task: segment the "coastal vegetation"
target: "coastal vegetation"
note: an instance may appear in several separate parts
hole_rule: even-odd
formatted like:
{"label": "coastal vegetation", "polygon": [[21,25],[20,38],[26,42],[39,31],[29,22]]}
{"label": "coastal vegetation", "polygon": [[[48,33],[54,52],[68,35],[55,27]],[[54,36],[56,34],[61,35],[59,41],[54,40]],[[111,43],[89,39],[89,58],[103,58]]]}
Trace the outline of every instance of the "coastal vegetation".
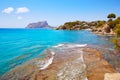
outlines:
{"label": "coastal vegetation", "polygon": [[93,27],[95,27],[97,25],[97,21],[90,22],[82,21],[72,21],[74,22],[69,22],[63,23],[65,24],[60,26],[56,29],[59,30],[76,30],[87,29]]}
{"label": "coastal vegetation", "polygon": [[109,35],[109,33],[112,34],[117,34],[118,37],[120,33],[119,27],[120,29],[119,25],[120,27],[120,17],[117,17],[116,19],[116,15],[113,13],[109,14],[108,14],[107,18],[110,20],[107,21],[101,20],[89,22],[83,21],[79,21],[67,22],[63,24],[65,25],[62,25],[55,29],[60,30],[75,30],[88,29],[88,28],[92,29],[93,32],[98,32],[104,34],[108,33]]}
{"label": "coastal vegetation", "polygon": [[103,25],[107,22],[105,21],[100,20],[102,21],[98,21],[96,27],[96,28],[103,27]]}
{"label": "coastal vegetation", "polygon": [[115,35],[112,39],[112,43],[114,44],[115,51],[117,51],[117,53],[120,53],[120,17],[117,17],[117,19],[113,20],[111,19],[116,18],[116,16],[116,15],[112,13],[108,15],[108,18],[111,18],[108,20],[108,24],[110,28],[114,31]]}
{"label": "coastal vegetation", "polygon": [[93,32],[99,34],[114,35],[114,36],[111,40],[114,45],[115,45],[114,48],[118,50],[120,53],[120,17],[117,17],[116,19],[116,14],[112,13],[110,13],[109,15],[108,13],[107,19],[108,17],[108,21],[101,20],[97,21],[88,22],[84,21],[79,21],[67,22],[63,24],[65,25],[62,25],[55,29],[60,30],[78,30],[87,29],[91,29],[92,31]]}

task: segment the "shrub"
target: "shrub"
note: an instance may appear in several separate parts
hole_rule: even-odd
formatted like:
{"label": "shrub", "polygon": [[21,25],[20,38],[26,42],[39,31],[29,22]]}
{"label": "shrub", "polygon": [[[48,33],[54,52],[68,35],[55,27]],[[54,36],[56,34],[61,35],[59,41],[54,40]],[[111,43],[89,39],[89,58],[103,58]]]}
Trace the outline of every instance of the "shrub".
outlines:
{"label": "shrub", "polygon": [[105,21],[98,21],[96,27],[96,28],[103,27],[103,26],[105,23]]}
{"label": "shrub", "polygon": [[115,29],[114,27],[114,32],[115,32],[117,37],[120,37],[120,24],[116,24]]}

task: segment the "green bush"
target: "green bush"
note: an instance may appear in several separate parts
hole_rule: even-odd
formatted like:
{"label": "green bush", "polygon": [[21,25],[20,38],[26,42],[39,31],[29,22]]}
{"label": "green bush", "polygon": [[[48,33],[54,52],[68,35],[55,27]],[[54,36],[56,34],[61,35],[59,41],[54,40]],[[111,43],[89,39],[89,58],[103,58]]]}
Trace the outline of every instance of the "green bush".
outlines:
{"label": "green bush", "polygon": [[114,45],[115,50],[116,49],[119,49],[120,47],[120,40],[116,37],[115,37],[111,39],[111,41]]}
{"label": "green bush", "polygon": [[103,25],[107,22],[103,21],[98,21],[96,27],[96,28],[103,27]]}
{"label": "green bush", "polygon": [[115,34],[116,32],[116,37],[120,37],[120,24],[116,24],[115,28],[114,29]]}

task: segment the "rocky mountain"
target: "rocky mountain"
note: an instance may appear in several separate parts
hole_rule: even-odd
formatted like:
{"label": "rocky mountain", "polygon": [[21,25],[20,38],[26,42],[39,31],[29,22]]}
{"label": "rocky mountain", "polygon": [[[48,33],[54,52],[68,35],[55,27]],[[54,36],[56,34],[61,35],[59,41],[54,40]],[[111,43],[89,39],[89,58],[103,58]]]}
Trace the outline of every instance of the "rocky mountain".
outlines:
{"label": "rocky mountain", "polygon": [[53,28],[49,25],[48,25],[47,21],[38,21],[40,22],[31,23],[26,26],[26,28]]}

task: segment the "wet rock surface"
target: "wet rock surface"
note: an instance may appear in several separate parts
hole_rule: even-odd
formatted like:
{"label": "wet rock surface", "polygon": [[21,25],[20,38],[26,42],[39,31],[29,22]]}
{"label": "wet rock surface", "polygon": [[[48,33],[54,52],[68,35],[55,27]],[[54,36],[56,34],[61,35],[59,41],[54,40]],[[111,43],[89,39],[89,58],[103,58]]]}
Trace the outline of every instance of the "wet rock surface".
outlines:
{"label": "wet rock surface", "polygon": [[81,48],[77,49],[79,48],[68,47],[70,48],[61,47],[63,48],[58,48],[54,50],[55,54],[55,56],[53,62],[49,67],[44,70],[39,72],[40,75],[37,75],[37,80],[45,80],[43,79],[48,80],[87,80],[86,77],[87,79],[86,74],[86,66],[83,61],[82,53]]}
{"label": "wet rock surface", "polygon": [[[46,57],[42,59],[40,59],[36,58],[22,65],[15,68],[3,76],[2,77],[0,80],[104,80],[104,75],[107,73],[114,73],[115,71],[115,69],[104,59],[103,58],[103,54],[102,56],[101,52],[96,49],[89,47],[85,45],[68,44],[66,45],[61,45],[50,48],[45,51]],[[49,63],[46,63],[47,62]]]}

